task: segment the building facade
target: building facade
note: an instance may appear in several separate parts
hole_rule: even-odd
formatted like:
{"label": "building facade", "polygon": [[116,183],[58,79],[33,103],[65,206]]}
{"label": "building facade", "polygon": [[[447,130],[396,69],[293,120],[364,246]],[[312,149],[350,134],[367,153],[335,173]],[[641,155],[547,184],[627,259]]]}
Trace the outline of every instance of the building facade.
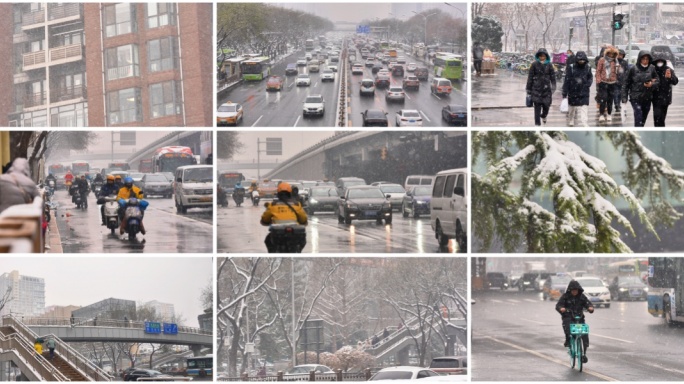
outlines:
{"label": "building facade", "polygon": [[39,316],[43,314],[45,310],[45,283],[44,278],[20,275],[17,270],[0,275],[0,298],[4,297],[5,293],[9,289],[11,289],[9,299],[5,306],[0,311],[0,316],[8,314],[14,314],[25,317],[35,316]]}
{"label": "building facade", "polygon": [[5,29],[0,35],[0,48],[12,55],[0,65],[0,87],[13,91],[0,93],[0,125],[31,127],[134,126],[212,126],[212,94],[212,5],[208,3],[16,3],[0,5],[0,29]]}
{"label": "building facade", "polygon": [[80,306],[76,306],[72,305],[62,306],[54,305],[45,308],[45,313],[41,316],[47,318],[60,319],[64,319],[69,318],[74,310],[81,308]]}
{"label": "building facade", "polygon": [[106,319],[123,320],[125,316],[129,320],[135,319],[136,309],[136,305],[135,301],[122,299],[110,298],[82,307],[71,312],[75,318],[84,319],[92,319],[96,317],[100,319]]}
{"label": "building facade", "polygon": [[154,300],[146,303],[143,305],[153,309],[160,318],[165,322],[170,322],[175,319],[175,314],[174,305],[169,303],[164,303]]}

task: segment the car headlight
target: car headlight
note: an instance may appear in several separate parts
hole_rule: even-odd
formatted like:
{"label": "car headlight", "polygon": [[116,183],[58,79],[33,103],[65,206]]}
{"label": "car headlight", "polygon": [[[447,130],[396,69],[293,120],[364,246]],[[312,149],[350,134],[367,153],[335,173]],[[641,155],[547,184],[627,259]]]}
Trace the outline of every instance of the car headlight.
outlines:
{"label": "car headlight", "polygon": [[527,281],[524,281],[523,283],[524,285],[528,285],[531,283]]}
{"label": "car headlight", "polygon": [[356,209],[357,207],[356,205],[351,203],[347,203],[346,206],[347,209]]}
{"label": "car headlight", "polygon": [[649,291],[648,287],[644,287],[643,290],[644,292],[648,292]]}
{"label": "car headlight", "polygon": [[426,201],[415,201],[416,204],[423,205],[427,203]]}
{"label": "car headlight", "polygon": [[190,195],[194,194],[194,190],[190,189],[183,189],[184,194],[189,195]]}
{"label": "car headlight", "polygon": [[317,204],[318,202],[316,199],[312,198],[310,198],[309,201],[311,204]]}
{"label": "car headlight", "polygon": [[626,288],[619,288],[619,291],[622,292],[628,291],[628,289]]}

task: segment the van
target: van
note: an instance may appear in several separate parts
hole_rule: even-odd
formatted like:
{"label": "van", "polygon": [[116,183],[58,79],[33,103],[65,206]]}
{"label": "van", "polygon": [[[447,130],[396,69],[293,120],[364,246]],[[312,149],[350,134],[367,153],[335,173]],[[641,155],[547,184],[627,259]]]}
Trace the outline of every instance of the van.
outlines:
{"label": "van", "polygon": [[409,190],[412,187],[421,185],[422,186],[432,186],[435,178],[435,176],[425,175],[409,175],[406,179],[404,185],[405,190]]}
{"label": "van", "polygon": [[439,357],[433,358],[430,364],[429,368],[435,372],[441,375],[467,375],[467,356],[445,356],[443,357]]}
{"label": "van", "polygon": [[450,80],[443,78],[436,77],[432,79],[430,86],[431,92],[435,94],[450,94],[452,90],[452,85]]}
{"label": "van", "polygon": [[173,186],[174,192],[174,201],[178,213],[187,213],[188,208],[213,208],[213,166],[209,165],[191,165],[189,166],[182,166],[177,168],[174,174],[174,182]]}
{"label": "van", "polygon": [[467,203],[468,199],[467,184],[467,168],[456,169],[441,171],[435,176],[431,201],[431,226],[434,231],[440,247],[446,247],[450,239],[455,239],[460,250],[464,252],[467,248]]}
{"label": "van", "polygon": [[368,185],[364,179],[355,177],[342,177],[337,180],[335,184],[336,188],[338,192],[339,196],[344,196],[347,188],[351,186],[360,185]]}

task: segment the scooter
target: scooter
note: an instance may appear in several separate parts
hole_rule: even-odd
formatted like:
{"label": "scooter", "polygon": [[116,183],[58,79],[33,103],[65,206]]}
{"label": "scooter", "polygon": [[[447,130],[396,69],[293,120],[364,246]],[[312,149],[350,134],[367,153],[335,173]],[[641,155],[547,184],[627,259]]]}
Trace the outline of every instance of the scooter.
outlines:
{"label": "scooter", "polygon": [[274,253],[301,253],[306,243],[306,230],[305,226],[294,223],[289,224],[272,224],[269,228],[271,238],[271,242],[275,247]]}
{"label": "scooter", "polygon": [[124,229],[128,236],[129,241],[134,241],[138,232],[140,232],[143,215],[143,212],[147,205],[147,202],[134,198],[130,198],[128,201],[121,199],[119,203],[124,213],[123,219],[125,224]]}
{"label": "scooter", "polygon": [[100,191],[103,184],[101,181],[94,181],[92,184],[92,189],[96,196],[99,192]]}
{"label": "scooter", "polygon": [[106,226],[110,230],[112,235],[114,235],[116,230],[119,228],[119,204],[117,203],[117,199],[115,195],[111,195],[103,198],[98,199],[98,204],[104,204],[104,215]]}
{"label": "scooter", "polygon": [[65,189],[68,191],[70,191],[71,185],[72,187],[73,182],[69,180],[65,180]]}
{"label": "scooter", "polygon": [[76,208],[79,209],[83,209],[83,210],[87,209],[87,199],[83,196],[82,195],[80,190],[77,185],[72,185],[70,192],[72,196],[72,201],[76,204]]}
{"label": "scooter", "polygon": [[54,180],[48,180],[46,188],[47,196],[51,199],[54,194],[55,190],[55,185],[56,185]]}
{"label": "scooter", "polygon": [[245,195],[244,189],[237,189],[233,191],[233,199],[236,204],[238,207],[243,203],[244,199],[244,193]]}
{"label": "scooter", "polygon": [[255,190],[252,193],[252,198],[253,206],[258,206],[260,201],[260,199],[259,192]]}

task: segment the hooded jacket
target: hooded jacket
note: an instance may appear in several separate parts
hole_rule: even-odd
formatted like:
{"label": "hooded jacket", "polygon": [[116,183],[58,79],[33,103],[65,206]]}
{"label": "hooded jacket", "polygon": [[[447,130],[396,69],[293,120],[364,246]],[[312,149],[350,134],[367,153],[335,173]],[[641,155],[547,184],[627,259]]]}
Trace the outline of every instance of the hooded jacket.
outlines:
{"label": "hooded jacket", "polygon": [[[617,82],[618,78],[618,70],[619,66],[617,57],[619,52],[615,47],[610,46],[605,49],[603,57],[598,61],[596,71],[596,81],[597,85],[603,83],[613,83]],[[608,56],[611,54],[614,54],[616,58],[612,59]]]}
{"label": "hooded jacket", "polygon": [[[556,311],[560,313],[564,317],[569,317],[574,314],[572,313],[580,315],[582,319],[584,318],[583,309],[587,309],[593,306],[586,296],[583,293],[584,291],[579,282],[572,280],[568,285],[565,293],[561,296],[556,305]],[[570,291],[577,288],[579,292],[577,296],[573,296]],[[567,310],[563,313],[560,312],[560,308],[564,308]]]}
{"label": "hooded jacket", "polygon": [[[568,104],[571,106],[576,106],[589,105],[590,93],[590,88],[593,81],[593,77],[586,53],[583,51],[578,51],[575,57],[575,62],[567,66],[565,78],[562,89],[562,94],[563,98],[568,98]],[[577,61],[585,61],[584,65],[579,65]]]}
{"label": "hooded jacket", "polygon": [[[530,94],[534,103],[541,104],[551,105],[552,101],[552,95],[556,88],[556,82],[554,69],[550,61],[550,57],[548,53],[544,48],[540,48],[538,52],[535,55],[535,60],[532,64],[529,70],[526,88],[527,93]],[[542,63],[538,57],[542,53],[546,55],[546,60]]]}
{"label": "hooded jacket", "polygon": [[24,158],[16,158],[6,174],[0,175],[0,213],[11,206],[31,203],[36,196],[40,196],[36,185],[30,177],[30,169],[28,161]]}
{"label": "hooded jacket", "polygon": [[[623,82],[622,91],[622,102],[626,103],[628,99],[642,103],[647,102],[651,102],[654,92],[658,87],[658,76],[652,64],[653,60],[648,50],[640,51],[635,65],[630,68]],[[641,60],[644,56],[648,56],[650,60],[649,65],[645,67],[641,65]],[[644,83],[652,80],[652,86],[649,88],[645,87]]]}
{"label": "hooded jacket", "polygon": [[484,55],[484,51],[482,47],[479,43],[477,43],[473,46],[472,51],[473,60],[482,60]]}
{"label": "hooded jacket", "polygon": [[[667,66],[667,61],[665,56],[661,54],[656,54],[653,60],[653,64],[657,75],[658,75],[658,86],[653,92],[653,99],[652,101],[654,105],[661,105],[665,106],[672,104],[672,85],[678,85],[678,78],[676,77],[674,69]],[[665,77],[665,73],[669,69],[672,75],[669,79]],[[661,67],[658,67],[656,63],[661,61],[665,64]]]}
{"label": "hooded jacket", "polygon": [[618,69],[618,83],[621,84],[623,83],[625,76],[626,73],[628,72],[629,68],[628,62],[624,59],[626,53],[623,49],[619,49],[618,58],[621,54],[623,57],[622,59],[618,59],[618,64],[619,62],[620,66]]}

